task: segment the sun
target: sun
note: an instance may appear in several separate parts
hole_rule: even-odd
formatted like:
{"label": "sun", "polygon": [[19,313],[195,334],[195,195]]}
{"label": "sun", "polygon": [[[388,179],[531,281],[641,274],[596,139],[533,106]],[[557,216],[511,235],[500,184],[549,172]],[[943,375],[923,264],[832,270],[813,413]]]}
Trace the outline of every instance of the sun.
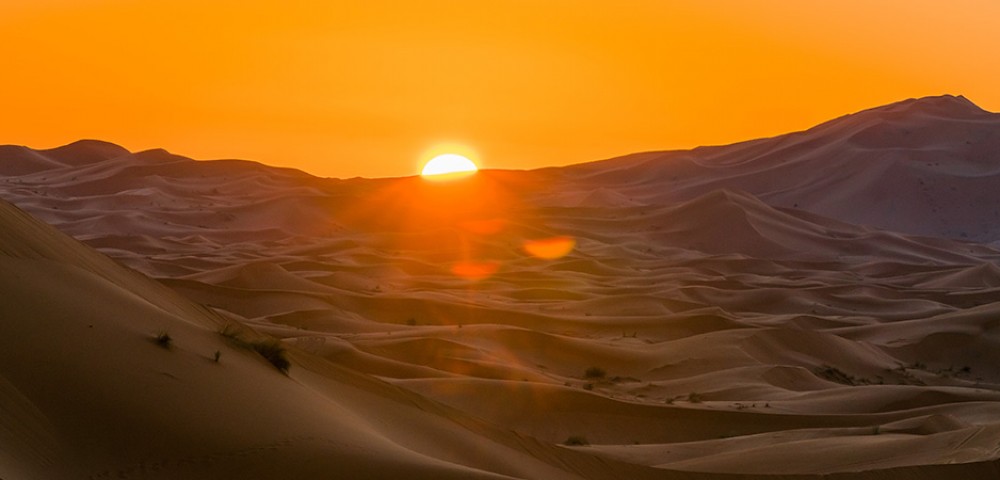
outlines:
{"label": "sun", "polygon": [[465,156],[453,153],[447,153],[445,154],[437,155],[426,163],[421,171],[421,175],[426,178],[435,179],[452,178],[470,175],[478,171],[477,165]]}

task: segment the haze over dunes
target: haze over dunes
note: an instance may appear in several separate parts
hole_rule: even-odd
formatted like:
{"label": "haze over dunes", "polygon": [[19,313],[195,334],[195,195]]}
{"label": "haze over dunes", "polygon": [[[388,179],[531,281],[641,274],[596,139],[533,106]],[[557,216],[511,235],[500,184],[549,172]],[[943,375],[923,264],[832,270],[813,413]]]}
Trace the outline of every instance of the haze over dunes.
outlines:
{"label": "haze over dunes", "polygon": [[[433,183],[417,178],[334,180],[245,161],[196,161],[160,150],[133,153],[109,143],[85,141],[50,150],[0,146],[0,320],[0,477],[6,478],[465,478],[868,479],[995,478],[1000,472],[1000,306],[999,225],[1000,115],[983,111],[961,96],[909,100],[849,115],[802,132],[720,147],[645,153],[569,167],[524,171],[485,170],[455,182]],[[286,376],[247,346],[278,337],[291,363]]]}

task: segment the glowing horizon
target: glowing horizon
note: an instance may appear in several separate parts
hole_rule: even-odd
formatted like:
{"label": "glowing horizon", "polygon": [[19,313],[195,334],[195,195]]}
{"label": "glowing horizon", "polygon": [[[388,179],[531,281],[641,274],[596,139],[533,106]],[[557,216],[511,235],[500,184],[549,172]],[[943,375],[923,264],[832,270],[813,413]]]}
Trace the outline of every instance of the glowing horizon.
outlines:
{"label": "glowing horizon", "polygon": [[868,2],[853,0],[820,5],[790,0],[750,2],[643,0],[623,4],[589,1],[479,3],[445,0],[414,3],[305,1],[286,4],[251,0],[237,5],[183,0],[156,3],[101,0],[15,0],[0,6],[0,51],[8,74],[0,77],[0,91],[5,93],[5,114],[0,119],[0,143],[49,148],[88,138],[109,141],[135,151],[159,147],[198,159],[239,158],[336,177],[382,177],[414,175],[429,146],[455,141],[476,147],[483,168],[533,168],[584,162],[636,152],[730,143],[800,130],[848,113],[914,97],[945,94],[963,95],[986,110],[1000,111],[1000,61],[982,52],[1000,51],[994,20],[1000,17],[1000,1],[960,0],[946,7],[932,0]]}

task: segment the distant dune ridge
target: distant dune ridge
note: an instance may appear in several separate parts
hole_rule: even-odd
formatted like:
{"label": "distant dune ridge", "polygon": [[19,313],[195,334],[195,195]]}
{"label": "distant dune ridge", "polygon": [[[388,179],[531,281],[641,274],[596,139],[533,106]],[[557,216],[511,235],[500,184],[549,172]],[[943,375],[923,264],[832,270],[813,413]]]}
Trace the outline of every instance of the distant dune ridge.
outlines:
{"label": "distant dune ridge", "polygon": [[[159,150],[133,153],[113,144],[88,140],[49,150],[0,145],[0,478],[138,478],[913,479],[1000,478],[1000,140],[1000,115],[983,111],[963,97],[945,96],[909,100],[845,116],[801,132],[725,146],[640,154],[566,167],[524,171],[483,171],[461,182],[431,185],[418,178],[336,180],[240,160],[196,161]],[[248,347],[275,338],[292,364],[285,375]],[[545,244],[572,252],[542,256],[528,246]]]}
{"label": "distant dune ridge", "polygon": [[944,96],[905,101],[841,117],[802,132],[718,147],[703,147],[688,151],[646,153],[559,169],[560,174],[579,187],[610,189],[634,202],[659,204],[688,199],[722,188],[750,193],[773,207],[795,208],[855,224],[912,234],[984,241],[1000,240],[1000,192],[996,187],[1000,173],[1000,115],[984,111],[963,97]]}

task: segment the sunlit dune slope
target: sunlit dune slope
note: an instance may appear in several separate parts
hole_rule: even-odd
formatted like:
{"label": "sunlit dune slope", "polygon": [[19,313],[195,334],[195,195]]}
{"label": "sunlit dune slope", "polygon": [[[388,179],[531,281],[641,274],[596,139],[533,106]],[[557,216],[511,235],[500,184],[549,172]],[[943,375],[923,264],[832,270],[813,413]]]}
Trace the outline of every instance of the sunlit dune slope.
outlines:
{"label": "sunlit dune slope", "polygon": [[[52,231],[7,206],[2,212],[3,288],[18,292],[3,307],[15,321],[3,347],[5,399],[23,427],[2,426],[11,443],[9,472],[57,472],[52,448],[78,457],[86,473],[153,467],[148,458],[199,459],[169,464],[178,472],[207,477],[219,472],[332,472],[344,465],[367,476],[503,475],[514,478],[881,479],[996,478],[1000,473],[1000,254],[991,205],[998,202],[998,118],[958,96],[905,101],[834,120],[807,131],[729,146],[644,154],[558,169],[479,172],[456,183],[433,185],[418,178],[331,180],[245,162],[197,162],[160,151],[131,153],[91,140],[51,152],[5,146],[0,152],[0,195],[113,258],[158,279],[158,286],[61,237],[52,248]],[[288,378],[251,353],[232,348],[216,331],[228,321],[281,339],[294,353]],[[107,449],[82,442],[93,430],[109,445],[144,434],[161,440]],[[123,412],[123,434],[90,412]],[[168,328],[177,345],[167,352],[150,339]],[[200,427],[171,418],[204,418],[212,433],[202,437]],[[93,386],[78,380],[107,370]],[[154,398],[163,408],[143,417]],[[57,304],[48,292],[67,292]]]}
{"label": "sunlit dune slope", "polygon": [[[984,111],[963,97],[944,96],[909,100],[838,118],[805,131],[725,146],[703,147],[688,151],[645,153],[559,169],[556,175],[569,189],[584,192],[603,189],[635,204],[660,204],[689,199],[720,188],[749,192],[772,206],[800,209],[851,223],[912,234],[992,241],[1000,238],[1000,213],[990,206],[1000,204],[1000,192],[995,186],[1000,179],[1000,115]],[[577,197],[556,194],[547,203],[560,204]]]}

